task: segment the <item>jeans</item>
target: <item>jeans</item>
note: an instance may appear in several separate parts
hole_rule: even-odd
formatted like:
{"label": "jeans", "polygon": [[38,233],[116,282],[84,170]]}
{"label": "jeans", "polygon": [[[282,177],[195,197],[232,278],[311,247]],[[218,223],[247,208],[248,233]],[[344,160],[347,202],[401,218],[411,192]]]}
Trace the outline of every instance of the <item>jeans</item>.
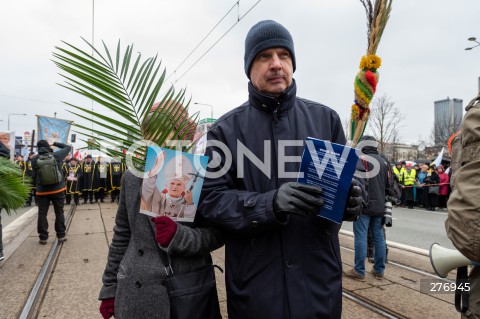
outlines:
{"label": "jeans", "polygon": [[353,223],[354,236],[355,256],[354,260],[355,262],[355,271],[361,275],[365,275],[365,260],[367,256],[367,235],[368,229],[370,226],[374,247],[374,269],[376,273],[383,274],[385,269],[386,251],[386,245],[383,231],[382,216],[373,217],[364,215],[361,215],[358,220]]}
{"label": "jeans", "polygon": [[40,239],[44,240],[48,239],[48,226],[47,215],[51,201],[53,205],[55,213],[55,229],[57,237],[61,238],[65,237],[66,229],[65,223],[64,208],[65,193],[63,192],[54,194],[41,196],[37,196],[38,210],[38,216],[37,229]]}

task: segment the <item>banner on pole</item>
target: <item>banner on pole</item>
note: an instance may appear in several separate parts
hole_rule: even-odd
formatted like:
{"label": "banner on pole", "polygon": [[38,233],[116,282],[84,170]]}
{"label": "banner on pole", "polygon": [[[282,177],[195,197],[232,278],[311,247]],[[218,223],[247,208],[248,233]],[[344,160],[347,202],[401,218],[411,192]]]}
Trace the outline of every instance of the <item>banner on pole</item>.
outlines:
{"label": "banner on pole", "polygon": [[38,140],[45,140],[51,145],[56,142],[67,144],[67,142],[70,131],[72,121],[55,118],[37,115]]}

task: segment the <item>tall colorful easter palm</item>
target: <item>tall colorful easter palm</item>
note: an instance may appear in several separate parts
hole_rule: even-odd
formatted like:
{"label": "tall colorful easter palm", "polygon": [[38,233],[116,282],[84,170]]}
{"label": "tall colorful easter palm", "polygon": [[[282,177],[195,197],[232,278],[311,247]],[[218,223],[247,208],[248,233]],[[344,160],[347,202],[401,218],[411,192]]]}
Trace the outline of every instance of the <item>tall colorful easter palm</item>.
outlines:
{"label": "tall colorful easter palm", "polygon": [[[162,96],[158,96],[165,81],[165,69],[161,70],[161,61],[158,61],[157,56],[149,58],[142,62],[140,53],[136,58],[132,57],[133,45],[128,45],[123,52],[119,40],[114,56],[103,42],[103,53],[84,39],[87,46],[88,52],[65,42],[63,46],[55,48],[53,61],[65,74],[61,74],[65,80],[62,86],[92,100],[99,105],[95,110],[65,102],[75,110],[69,111],[77,117],[91,122],[96,125],[97,130],[77,123],[73,124],[82,130],[80,133],[86,136],[90,147],[104,151],[111,157],[119,157],[125,159],[125,152],[136,142],[142,140],[150,140],[161,146],[167,139],[176,140],[192,139],[197,113],[189,117],[187,110],[189,101],[185,104],[185,90],[180,90],[177,94],[172,86]],[[136,166],[144,165],[146,152],[144,146],[136,150],[132,158]],[[117,116],[117,120],[105,114],[105,110],[113,111]],[[152,107],[156,101],[160,107]]]}
{"label": "tall colorful easter palm", "polygon": [[375,54],[384,30],[389,18],[389,15],[391,10],[392,0],[375,0],[373,5],[371,0],[360,0],[365,8],[367,16],[367,20],[368,32],[367,31],[368,45],[366,55],[362,57],[360,64],[360,69],[355,78],[354,84],[355,100],[351,110],[350,133],[350,139],[354,147],[362,137],[367,123],[370,111],[369,106],[372,99],[376,91],[379,75],[377,71],[381,64],[381,59]]}

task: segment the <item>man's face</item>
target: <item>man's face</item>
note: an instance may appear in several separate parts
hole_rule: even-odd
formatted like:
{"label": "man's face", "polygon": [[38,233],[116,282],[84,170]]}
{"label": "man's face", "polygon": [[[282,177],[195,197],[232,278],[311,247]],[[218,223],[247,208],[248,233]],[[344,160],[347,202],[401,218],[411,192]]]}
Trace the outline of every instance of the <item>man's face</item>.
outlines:
{"label": "man's face", "polygon": [[168,183],[167,187],[169,195],[172,197],[177,198],[181,197],[185,189],[185,186],[183,182],[179,180],[170,180]]}
{"label": "man's face", "polygon": [[0,142],[2,142],[6,147],[9,144],[10,140],[10,135],[5,133],[0,133]]}
{"label": "man's face", "polygon": [[252,64],[250,74],[250,78],[255,88],[261,92],[273,95],[279,95],[289,87],[292,84],[293,68],[291,56],[289,50],[282,48],[271,48],[273,49],[268,49],[261,52],[256,56]]}

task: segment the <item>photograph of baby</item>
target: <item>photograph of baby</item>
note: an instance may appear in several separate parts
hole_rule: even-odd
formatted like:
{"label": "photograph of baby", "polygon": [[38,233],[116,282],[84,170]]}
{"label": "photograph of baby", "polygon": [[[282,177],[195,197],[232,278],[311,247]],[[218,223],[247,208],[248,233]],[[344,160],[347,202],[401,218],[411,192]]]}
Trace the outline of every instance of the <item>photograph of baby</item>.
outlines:
{"label": "photograph of baby", "polygon": [[193,222],[195,215],[208,161],[206,156],[197,155],[166,149],[159,147],[148,147],[145,169],[146,175],[143,181],[140,209],[141,213],[154,217],[159,216],[168,216],[177,221],[184,222]]}

